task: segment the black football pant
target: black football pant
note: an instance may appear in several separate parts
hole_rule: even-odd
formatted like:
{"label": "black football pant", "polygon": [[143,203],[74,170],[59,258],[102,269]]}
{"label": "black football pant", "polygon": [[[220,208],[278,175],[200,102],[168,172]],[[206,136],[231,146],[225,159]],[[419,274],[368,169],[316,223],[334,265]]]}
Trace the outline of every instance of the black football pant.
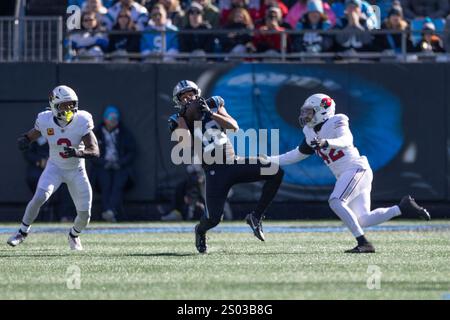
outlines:
{"label": "black football pant", "polygon": [[222,219],[224,206],[226,200],[230,189],[233,185],[241,183],[247,183],[261,181],[265,181],[263,186],[261,195],[256,208],[253,214],[259,219],[263,215],[275,196],[283,179],[284,172],[280,167],[275,175],[262,175],[261,168],[269,166],[259,163],[249,164],[247,158],[245,164],[217,164],[208,166],[204,168],[206,179],[206,211],[200,220],[198,232],[203,233],[219,224]]}

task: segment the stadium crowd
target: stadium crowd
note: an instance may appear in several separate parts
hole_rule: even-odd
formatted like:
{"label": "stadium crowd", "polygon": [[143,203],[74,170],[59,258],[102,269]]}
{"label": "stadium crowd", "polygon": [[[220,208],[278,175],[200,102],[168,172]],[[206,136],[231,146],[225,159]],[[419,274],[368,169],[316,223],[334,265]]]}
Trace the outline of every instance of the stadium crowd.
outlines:
{"label": "stadium crowd", "polygon": [[[446,29],[450,27],[450,4],[450,0],[379,0],[375,1],[355,0],[170,0],[69,0],[69,5],[77,5],[82,8],[81,29],[68,35],[69,59],[86,57],[100,59],[104,57],[122,59],[129,53],[134,54],[134,59],[151,59],[159,56],[164,50],[164,59],[171,61],[176,53],[189,53],[190,57],[202,56],[206,53],[225,53],[236,54],[255,53],[280,54],[283,45],[285,52],[324,53],[381,52],[389,54],[400,54],[403,46],[408,52],[448,52],[449,47]],[[363,32],[376,29],[387,30],[395,33],[373,33]],[[282,31],[303,31],[299,33],[287,32],[283,42]],[[406,41],[402,41],[402,31],[407,31]],[[345,30],[341,32],[322,33],[330,30]]]}

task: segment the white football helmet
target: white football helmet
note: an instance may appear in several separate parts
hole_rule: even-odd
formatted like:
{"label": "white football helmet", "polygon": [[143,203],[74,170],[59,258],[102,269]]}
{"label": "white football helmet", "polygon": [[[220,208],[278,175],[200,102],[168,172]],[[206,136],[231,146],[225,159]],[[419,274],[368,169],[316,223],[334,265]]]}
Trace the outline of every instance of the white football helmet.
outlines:
{"label": "white football helmet", "polygon": [[[49,97],[49,102],[50,108],[54,116],[58,119],[68,122],[72,119],[74,115],[78,110],[78,98],[74,90],[69,87],[64,85],[61,85],[54,88]],[[73,106],[67,111],[60,110],[60,104],[65,102],[74,102]]]}
{"label": "white football helmet", "polygon": [[318,124],[322,123],[332,117],[335,113],[335,103],[332,98],[325,94],[318,93],[310,96],[305,101],[301,109],[301,113],[299,119],[300,124],[302,127],[307,126],[312,128]]}
{"label": "white football helmet", "polygon": [[173,92],[173,101],[175,102],[176,106],[174,106],[178,109],[180,109],[183,107],[183,103],[180,99],[180,95],[186,92],[190,91],[194,91],[197,97],[201,97],[201,90],[195,82],[188,80],[181,80],[183,81],[178,82],[176,86],[174,87]]}

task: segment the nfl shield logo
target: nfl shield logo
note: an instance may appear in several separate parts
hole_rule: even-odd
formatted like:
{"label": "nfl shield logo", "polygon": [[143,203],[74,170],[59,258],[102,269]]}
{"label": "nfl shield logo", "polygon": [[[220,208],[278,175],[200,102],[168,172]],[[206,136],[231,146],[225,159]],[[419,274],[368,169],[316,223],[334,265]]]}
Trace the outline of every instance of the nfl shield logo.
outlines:
{"label": "nfl shield logo", "polygon": [[47,128],[47,135],[52,136],[50,135],[54,135],[54,129],[52,128]]}

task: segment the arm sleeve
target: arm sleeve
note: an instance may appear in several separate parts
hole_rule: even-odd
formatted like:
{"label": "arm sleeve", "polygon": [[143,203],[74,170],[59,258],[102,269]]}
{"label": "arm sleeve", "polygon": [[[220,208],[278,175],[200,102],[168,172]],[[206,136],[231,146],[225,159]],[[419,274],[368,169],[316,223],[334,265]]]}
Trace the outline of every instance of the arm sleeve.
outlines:
{"label": "arm sleeve", "polygon": [[329,147],[334,148],[343,148],[348,147],[353,145],[353,137],[348,125],[348,121],[342,120],[340,120],[340,121],[336,123],[336,128],[335,126],[336,134],[337,138],[333,139],[327,139],[327,140]]}
{"label": "arm sleeve", "polygon": [[282,166],[293,164],[303,160],[310,156],[308,155],[310,154],[304,154],[297,148],[281,155],[273,156],[268,157],[268,158],[271,162],[275,162]]}
{"label": "arm sleeve", "polygon": [[39,131],[41,131],[40,126],[40,121],[39,116],[38,116],[35,121],[35,123],[34,128]]}

